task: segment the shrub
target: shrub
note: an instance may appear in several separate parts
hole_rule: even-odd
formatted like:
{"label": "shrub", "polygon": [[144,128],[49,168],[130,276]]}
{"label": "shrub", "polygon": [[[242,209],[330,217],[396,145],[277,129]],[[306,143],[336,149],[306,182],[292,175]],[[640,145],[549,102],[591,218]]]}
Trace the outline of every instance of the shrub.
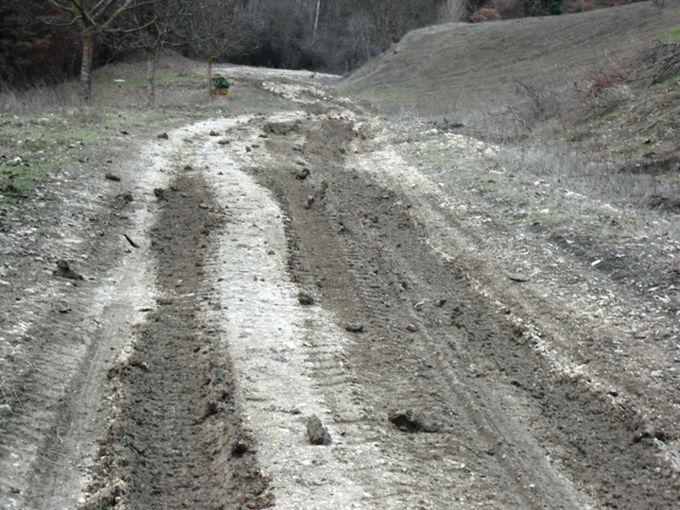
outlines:
{"label": "shrub", "polygon": [[520,18],[525,16],[525,12],[526,8],[525,4],[525,0],[494,0],[493,4],[502,19]]}
{"label": "shrub", "polygon": [[470,21],[474,23],[493,21],[499,20],[500,16],[497,10],[493,8],[482,8],[474,12],[470,17]]}

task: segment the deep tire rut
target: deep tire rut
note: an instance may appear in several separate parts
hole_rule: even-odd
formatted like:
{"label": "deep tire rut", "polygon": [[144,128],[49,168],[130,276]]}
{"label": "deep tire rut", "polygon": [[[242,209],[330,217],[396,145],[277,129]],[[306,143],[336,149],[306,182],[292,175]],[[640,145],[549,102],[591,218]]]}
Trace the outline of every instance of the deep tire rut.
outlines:
{"label": "deep tire rut", "polygon": [[[363,333],[358,336],[351,357],[364,386],[373,388],[375,401],[385,409],[390,402],[409,408],[425,410],[441,423],[444,434],[415,439],[400,447],[409,452],[423,477],[447,485],[435,462],[420,462],[426,450],[437,450],[436,458],[446,453],[463,458],[483,475],[476,488],[479,495],[487,493],[493,506],[516,508],[584,508],[592,505],[592,497],[609,508],[666,508],[677,502],[678,479],[658,455],[654,441],[634,414],[613,406],[579,382],[556,374],[532,349],[522,332],[502,317],[502,313],[476,292],[465,275],[469,269],[453,261],[445,264],[427,245],[426,229],[417,223],[408,197],[398,195],[364,175],[342,167],[347,145],[359,133],[352,133],[346,122],[322,121],[309,124],[304,154],[312,175],[302,181],[276,167],[257,172],[262,182],[275,191],[292,219],[287,225],[292,254],[290,268],[297,281],[321,294],[323,304],[334,311],[341,320],[364,324]],[[305,197],[316,196],[311,208]],[[493,480],[493,488],[486,486],[484,478]]]}
{"label": "deep tire rut", "polygon": [[185,172],[161,198],[165,203],[157,223],[152,229],[152,245],[157,264],[159,297],[157,307],[139,327],[132,352],[124,363],[112,369],[110,375],[120,407],[105,438],[100,454],[98,487],[93,487],[94,495],[85,508],[107,508],[110,503],[125,503],[129,509],[196,509],[259,508],[268,506],[267,484],[257,469],[252,442],[240,425],[229,358],[219,351],[217,340],[223,332],[217,325],[206,323],[202,311],[212,304],[213,290],[204,284],[204,266],[210,254],[210,236],[225,220],[225,212],[215,205],[213,198],[200,176]]}

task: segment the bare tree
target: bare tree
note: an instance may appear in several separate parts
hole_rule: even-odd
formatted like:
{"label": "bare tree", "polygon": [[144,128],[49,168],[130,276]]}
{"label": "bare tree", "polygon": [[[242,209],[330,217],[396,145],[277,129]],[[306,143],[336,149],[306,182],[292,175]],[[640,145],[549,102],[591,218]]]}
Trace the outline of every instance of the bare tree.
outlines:
{"label": "bare tree", "polygon": [[142,2],[129,9],[122,23],[122,26],[139,27],[139,29],[127,34],[125,38],[117,38],[113,44],[124,49],[141,49],[144,53],[146,62],[147,100],[150,105],[154,105],[156,98],[156,69],[161,50],[166,46],[179,46],[187,42],[186,35],[177,29],[191,14],[191,7],[189,3],[183,0],[158,0],[154,2]]}
{"label": "bare tree", "polygon": [[314,20],[313,35],[313,40],[315,40],[316,39],[319,21],[320,10],[321,4],[321,0],[317,0],[316,11]]}
{"label": "bare tree", "polygon": [[466,0],[443,0],[440,9],[440,20],[443,22],[458,22],[464,19],[466,12]]}
{"label": "bare tree", "polygon": [[212,96],[213,65],[218,59],[222,59],[228,52],[245,43],[249,36],[248,32],[244,28],[244,17],[242,16],[243,2],[239,0],[201,0],[196,2],[192,2],[191,13],[183,24],[184,35],[193,51],[199,54],[207,62],[207,85],[208,97]]}
{"label": "bare tree", "polygon": [[82,56],[80,73],[81,99],[83,103],[89,102],[91,95],[92,68],[95,42],[98,36],[106,34],[122,33],[130,33],[143,28],[143,26],[121,27],[118,23],[131,9],[153,4],[160,0],[43,0],[56,12],[56,17],[47,21],[51,23],[57,23],[62,20],[65,25],[78,25],[81,34]]}

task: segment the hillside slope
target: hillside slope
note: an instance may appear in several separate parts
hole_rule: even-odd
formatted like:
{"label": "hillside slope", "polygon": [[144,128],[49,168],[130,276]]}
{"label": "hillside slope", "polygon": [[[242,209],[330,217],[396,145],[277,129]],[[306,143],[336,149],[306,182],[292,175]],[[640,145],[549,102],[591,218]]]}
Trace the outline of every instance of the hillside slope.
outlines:
{"label": "hillside slope", "polygon": [[660,6],[647,2],[615,8],[558,17],[536,18],[477,24],[446,24],[415,31],[406,36],[401,43],[347,78],[340,86],[343,91],[369,100],[391,111],[404,113],[414,111],[432,118],[444,117],[469,124],[491,117],[507,119],[508,108],[532,104],[532,95],[551,91],[558,98],[567,96],[580,81],[609,66],[619,57],[628,55],[664,37],[674,34],[680,23],[680,2],[672,1]]}

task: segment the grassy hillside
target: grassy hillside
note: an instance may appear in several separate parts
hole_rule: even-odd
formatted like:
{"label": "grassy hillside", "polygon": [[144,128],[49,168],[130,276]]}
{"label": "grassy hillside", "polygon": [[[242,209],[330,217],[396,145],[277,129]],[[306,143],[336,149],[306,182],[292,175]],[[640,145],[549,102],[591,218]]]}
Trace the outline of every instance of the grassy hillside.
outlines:
{"label": "grassy hillside", "polygon": [[[432,118],[504,128],[498,120],[511,121],[531,110],[537,121],[550,116],[550,108],[556,109],[592,76],[602,72],[616,62],[618,58],[629,55],[658,41],[671,42],[678,38],[680,27],[680,1],[667,2],[660,7],[651,2],[558,17],[524,19],[476,24],[446,24],[415,31],[404,38],[401,43],[350,76],[340,86],[344,91],[372,101],[393,112],[415,112]],[[548,105],[547,97],[557,104]]]}

